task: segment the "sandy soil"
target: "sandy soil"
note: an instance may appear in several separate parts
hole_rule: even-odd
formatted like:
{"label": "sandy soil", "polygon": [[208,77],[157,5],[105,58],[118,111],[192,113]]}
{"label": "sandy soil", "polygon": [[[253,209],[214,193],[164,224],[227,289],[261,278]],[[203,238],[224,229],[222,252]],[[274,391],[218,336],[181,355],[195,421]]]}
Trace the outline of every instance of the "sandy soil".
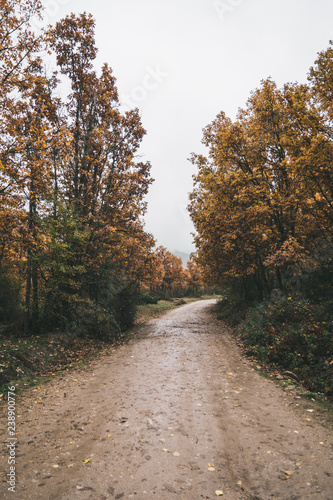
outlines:
{"label": "sandy soil", "polygon": [[[202,301],[183,306],[148,324],[127,344],[89,366],[68,373],[39,388],[29,389],[22,398],[17,397],[17,417],[18,443],[16,449],[16,493],[8,492],[6,480],[8,451],[4,440],[2,451],[0,497],[4,499],[77,499],[196,500],[217,498],[223,492],[222,498],[229,500],[240,499],[333,499],[333,461],[332,432],[318,423],[310,403],[296,408],[299,403],[294,393],[284,390],[274,382],[260,376],[242,354],[227,329],[210,314],[211,301]],[[6,439],[6,415],[1,415],[1,428]]]}

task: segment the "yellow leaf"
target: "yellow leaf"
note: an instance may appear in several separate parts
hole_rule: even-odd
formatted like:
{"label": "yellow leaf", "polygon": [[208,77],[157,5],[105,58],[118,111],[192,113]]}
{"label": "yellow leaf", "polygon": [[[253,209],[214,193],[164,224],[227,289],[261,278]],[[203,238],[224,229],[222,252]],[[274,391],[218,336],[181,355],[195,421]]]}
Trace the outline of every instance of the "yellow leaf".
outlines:
{"label": "yellow leaf", "polygon": [[111,438],[113,436],[110,434],[106,437]]}
{"label": "yellow leaf", "polygon": [[84,460],[83,463],[86,464],[90,462],[91,460],[91,458]]}
{"label": "yellow leaf", "polygon": [[210,467],[209,466],[208,471],[215,471],[215,468],[214,467]]}
{"label": "yellow leaf", "polygon": [[208,467],[214,467],[214,464],[210,463],[208,463]]}
{"label": "yellow leaf", "polygon": [[285,475],[289,476],[289,477],[294,474],[294,471],[290,471],[286,470],[285,472],[284,470]]}
{"label": "yellow leaf", "polygon": [[221,490],[216,490],[215,493],[216,496],[223,496],[223,491]]}
{"label": "yellow leaf", "polygon": [[173,456],[177,457],[180,456],[180,453],[176,451],[176,452],[173,453]]}

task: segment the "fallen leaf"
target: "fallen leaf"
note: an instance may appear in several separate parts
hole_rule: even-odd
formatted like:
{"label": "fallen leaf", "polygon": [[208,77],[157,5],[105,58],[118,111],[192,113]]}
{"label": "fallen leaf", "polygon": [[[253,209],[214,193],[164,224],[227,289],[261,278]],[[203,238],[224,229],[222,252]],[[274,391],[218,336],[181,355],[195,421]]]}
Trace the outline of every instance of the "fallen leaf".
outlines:
{"label": "fallen leaf", "polygon": [[173,456],[177,457],[180,456],[180,453],[176,451],[176,452],[173,453]]}
{"label": "fallen leaf", "polygon": [[242,481],[238,481],[237,484],[238,486],[242,486]]}
{"label": "fallen leaf", "polygon": [[208,463],[208,467],[214,467],[214,464],[210,463]]}
{"label": "fallen leaf", "polygon": [[307,418],[306,421],[310,422],[312,420],[309,418]]}
{"label": "fallen leaf", "polygon": [[90,462],[91,460],[91,458],[84,460],[83,463],[86,464]]}
{"label": "fallen leaf", "polygon": [[208,471],[215,471],[215,468],[214,467],[210,467],[209,466]]}
{"label": "fallen leaf", "polygon": [[163,448],[164,453],[165,452],[168,452],[169,450],[165,448]]}
{"label": "fallen leaf", "polygon": [[111,434],[106,437],[110,438],[112,437],[112,436]]}
{"label": "fallen leaf", "polygon": [[288,470],[284,471],[284,474],[289,477],[293,475],[294,473],[294,471],[291,471]]}
{"label": "fallen leaf", "polygon": [[216,490],[215,493],[216,496],[223,496],[223,491],[221,490]]}
{"label": "fallen leaf", "polygon": [[59,465],[53,465],[53,468],[59,468]]}
{"label": "fallen leaf", "polygon": [[306,411],[311,413],[315,411],[313,409],[309,409],[307,410]]}

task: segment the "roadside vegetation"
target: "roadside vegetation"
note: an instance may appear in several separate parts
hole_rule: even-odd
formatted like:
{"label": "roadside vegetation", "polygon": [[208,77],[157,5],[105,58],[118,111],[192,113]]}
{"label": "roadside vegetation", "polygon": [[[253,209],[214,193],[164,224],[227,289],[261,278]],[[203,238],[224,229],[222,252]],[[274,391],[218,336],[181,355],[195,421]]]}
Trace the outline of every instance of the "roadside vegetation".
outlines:
{"label": "roadside vegetation", "polygon": [[245,319],[236,329],[236,333],[241,336],[247,353],[264,363],[270,364],[282,371],[289,371],[310,391],[319,392],[324,396],[333,396],[333,332],[332,303],[313,304],[308,300],[299,297],[274,294],[271,299],[249,310]]}

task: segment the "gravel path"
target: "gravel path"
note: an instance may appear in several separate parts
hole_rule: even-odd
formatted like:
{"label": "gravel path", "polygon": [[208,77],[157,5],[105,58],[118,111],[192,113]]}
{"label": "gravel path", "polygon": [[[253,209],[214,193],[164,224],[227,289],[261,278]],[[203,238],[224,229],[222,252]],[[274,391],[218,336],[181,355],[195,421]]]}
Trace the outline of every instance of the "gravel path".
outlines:
{"label": "gravel path", "polygon": [[[6,480],[8,453],[5,441],[3,445],[0,499],[49,499],[84,500],[88,499],[187,500],[215,499],[223,492],[223,499],[285,499],[333,499],[333,468],[332,433],[317,423],[313,412],[294,410],[295,396],[284,391],[275,383],[260,376],[243,356],[227,329],[210,314],[211,301],[202,301],[183,306],[148,324],[127,344],[86,368],[81,368],[54,379],[40,388],[29,389],[22,398],[17,398],[17,429],[19,433],[16,449],[16,492],[9,492]],[[2,415],[1,427],[6,437],[7,417]]]}

